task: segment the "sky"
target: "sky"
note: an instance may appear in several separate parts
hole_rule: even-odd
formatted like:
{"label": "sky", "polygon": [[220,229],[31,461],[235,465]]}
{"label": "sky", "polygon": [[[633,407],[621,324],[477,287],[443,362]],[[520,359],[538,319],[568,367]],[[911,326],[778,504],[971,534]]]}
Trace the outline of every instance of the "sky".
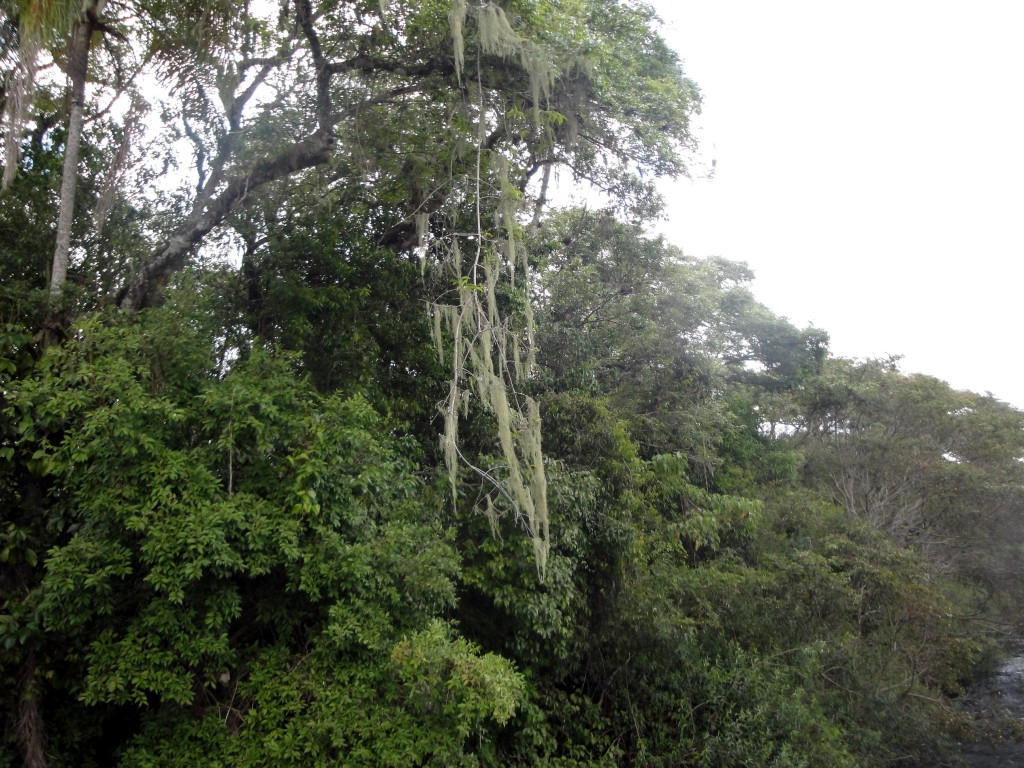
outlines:
{"label": "sky", "polygon": [[695,125],[702,147],[690,179],[664,186],[668,215],[661,231],[688,254],[748,262],[757,275],[753,288],[760,301],[798,325],[813,324],[830,332],[833,355],[848,357],[903,355],[902,371],[932,374],[958,388],[988,393],[1024,409],[1024,362],[1021,357],[1021,318],[1024,313],[1024,94],[1024,3],[1019,0],[835,0],[649,0],[666,24],[662,31],[703,93],[703,110]]}

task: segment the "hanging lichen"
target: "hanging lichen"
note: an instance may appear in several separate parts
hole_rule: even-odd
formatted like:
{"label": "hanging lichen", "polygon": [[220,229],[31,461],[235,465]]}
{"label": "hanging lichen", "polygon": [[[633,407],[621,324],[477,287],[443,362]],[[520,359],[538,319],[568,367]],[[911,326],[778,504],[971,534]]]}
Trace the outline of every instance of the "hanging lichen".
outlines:
{"label": "hanging lichen", "polygon": [[513,29],[504,10],[494,2],[486,2],[469,6],[465,0],[452,0],[449,18],[453,45],[456,74],[461,83],[465,60],[465,46],[464,31],[466,20],[471,16],[476,22],[478,47],[482,54],[510,59],[517,59],[529,78],[534,122],[539,124],[541,104],[549,98],[558,71],[547,49],[521,36]]}
{"label": "hanging lichen", "polygon": [[467,13],[467,8],[465,0],[453,0],[449,15],[449,23],[451,30],[453,45],[455,67],[458,79],[461,83],[461,75],[464,65],[464,50],[463,28]]}
{"label": "hanging lichen", "polygon": [[[533,399],[515,390],[516,373],[509,370],[507,350],[519,346],[520,337],[509,330],[509,322],[497,314],[496,302],[492,304],[496,285],[484,290],[464,280],[459,290],[459,305],[433,304],[435,346],[446,352],[454,373],[442,410],[445,423],[441,444],[453,492],[457,491],[458,467],[468,466],[479,474],[505,498],[530,534],[539,573],[543,579],[549,544],[549,529],[539,407]],[[461,453],[458,446],[458,423],[465,404],[466,387],[471,388],[480,404],[495,418],[498,448],[505,463],[500,477],[474,466]],[[485,511],[493,528],[497,528],[498,507],[489,500]],[[493,265],[487,270],[496,275]],[[447,345],[443,336],[447,330]]]}
{"label": "hanging lichen", "polygon": [[[539,406],[523,389],[535,364],[533,320],[529,295],[513,310],[504,309],[498,299],[502,284],[526,292],[530,287],[528,255],[522,241],[519,217],[522,194],[509,179],[509,160],[498,152],[486,148],[488,132],[496,125],[500,114],[486,104],[481,73],[483,56],[517,60],[529,79],[536,124],[556,74],[546,50],[516,33],[504,11],[493,2],[469,5],[463,0],[453,0],[449,15],[456,70],[461,83],[464,79],[467,19],[475,32],[476,98],[463,103],[463,115],[475,122],[476,170],[460,199],[475,205],[473,231],[453,230],[427,239],[426,223],[418,220],[422,247],[433,252],[452,291],[430,305],[434,346],[452,373],[447,396],[440,406],[445,424],[440,443],[454,496],[458,492],[460,468],[469,468],[489,486],[482,509],[496,533],[501,513],[511,511],[530,536],[539,575],[544,578],[549,547],[549,526]],[[469,395],[494,419],[496,449],[502,463],[499,468],[478,468],[461,452],[458,432],[460,419],[466,412]]]}

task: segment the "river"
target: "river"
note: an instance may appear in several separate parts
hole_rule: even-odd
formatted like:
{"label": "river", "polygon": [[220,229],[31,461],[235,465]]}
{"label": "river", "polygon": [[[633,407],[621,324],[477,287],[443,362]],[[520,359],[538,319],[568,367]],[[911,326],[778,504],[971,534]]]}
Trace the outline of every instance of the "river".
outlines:
{"label": "river", "polygon": [[[993,677],[972,689],[970,696],[972,706],[981,711],[988,710],[1001,711],[1017,721],[1024,721],[1024,649],[1020,649],[1020,654],[1003,662]],[[976,744],[961,746],[960,757],[963,765],[973,768],[1024,768],[1024,743],[1018,741],[993,745]],[[955,761],[948,765],[957,765]]]}

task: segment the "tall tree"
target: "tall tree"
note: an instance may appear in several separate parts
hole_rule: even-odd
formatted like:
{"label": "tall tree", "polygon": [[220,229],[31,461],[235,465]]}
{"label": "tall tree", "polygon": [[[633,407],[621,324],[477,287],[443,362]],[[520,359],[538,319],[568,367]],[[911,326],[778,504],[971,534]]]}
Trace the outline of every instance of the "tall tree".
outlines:
{"label": "tall tree", "polygon": [[59,211],[56,232],[56,240],[50,276],[50,291],[55,299],[61,292],[67,277],[70,256],[72,227],[79,170],[79,156],[85,111],[85,94],[92,36],[100,27],[99,15],[106,0],[89,0],[72,23],[67,50],[67,67],[69,106],[64,161],[58,207]]}
{"label": "tall tree", "polygon": [[8,186],[17,169],[17,159],[23,126],[28,111],[27,106],[34,96],[31,91],[40,50],[63,51],[64,68],[68,83],[68,104],[64,159],[58,203],[56,239],[50,273],[50,291],[54,298],[58,296],[67,278],[79,167],[79,155],[85,113],[86,83],[88,75],[90,50],[94,33],[107,27],[98,19],[106,0],[51,0],[47,2],[16,2],[5,7],[7,18],[16,25],[18,32],[17,60],[5,92],[6,141],[7,145],[4,187]]}
{"label": "tall tree", "polygon": [[[203,4],[186,4],[177,11],[175,24],[201,30],[201,42],[210,47],[197,69],[193,46],[175,43],[160,3],[142,4],[154,18],[157,49],[170,48],[173,71],[165,74],[175,91],[188,94],[187,111],[204,110],[208,127],[195,151],[201,179],[188,212],[125,283],[116,300],[122,308],[137,309],[152,301],[159,284],[179,269],[210,232],[272,183],[287,180],[310,168],[338,167],[326,174],[333,184],[374,184],[378,194],[402,203],[377,236],[383,245],[409,252],[420,244],[415,219],[459,200],[472,205],[472,194],[462,184],[478,172],[476,145],[481,145],[485,187],[498,188],[496,153],[508,161],[510,184],[522,190],[541,168],[558,163],[639,204],[651,189],[642,174],[683,172],[683,152],[690,144],[689,115],[700,106],[696,87],[681,74],[676,57],[650,29],[653,18],[648,8],[633,9],[608,0],[590,0],[580,8],[535,7],[526,3],[463,5],[458,26],[449,25],[450,2],[359,2],[346,6],[303,0],[287,6],[279,26],[245,6],[229,12],[204,10]],[[253,96],[263,82],[273,85],[254,103]]]}

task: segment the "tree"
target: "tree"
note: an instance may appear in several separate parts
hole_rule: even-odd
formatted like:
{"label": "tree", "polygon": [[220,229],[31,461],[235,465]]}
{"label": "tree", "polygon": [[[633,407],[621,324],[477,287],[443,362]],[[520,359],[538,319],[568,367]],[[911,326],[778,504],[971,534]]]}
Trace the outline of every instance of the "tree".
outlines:
{"label": "tree", "polygon": [[[242,19],[192,8],[216,43],[203,62],[216,72],[213,87],[200,68],[178,67],[175,74],[176,87],[193,95],[181,126],[195,143],[198,184],[188,212],[124,283],[116,297],[119,307],[136,311],[155,299],[157,287],[181,267],[208,235],[269,184],[293,179],[306,170],[340,164],[326,181],[356,191],[371,179],[377,200],[389,202],[391,217],[377,233],[378,243],[406,256],[424,246],[460,288],[432,307],[455,341],[448,353],[452,375],[445,411],[445,458],[454,484],[459,465],[474,466],[457,448],[457,403],[467,382],[487,382],[475,393],[497,417],[497,445],[509,468],[504,490],[538,543],[538,563],[543,563],[545,519],[538,413],[528,396],[510,396],[525,369],[512,361],[530,354],[529,306],[521,318],[501,318],[494,297],[499,268],[526,270],[528,261],[517,255],[515,210],[534,173],[554,163],[564,163],[627,198],[645,205],[653,187],[639,180],[645,169],[656,174],[681,172],[680,151],[689,144],[688,115],[697,105],[696,89],[680,73],[675,58],[650,30],[650,11],[621,9],[617,3],[593,3],[584,13],[484,5],[358,3],[349,11],[302,0],[289,7],[276,31],[268,20],[245,11]],[[266,82],[283,94],[264,114],[275,118],[246,120],[246,108]],[[598,23],[599,36],[583,35],[602,14],[615,16],[616,24]],[[623,52],[629,44],[652,56],[644,61]],[[462,269],[459,247],[473,254]],[[659,131],[647,130],[650,119],[661,121]]]}
{"label": "tree", "polygon": [[[434,212],[466,194],[465,181],[476,177],[478,143],[485,155],[483,171],[497,172],[496,152],[509,161],[511,185],[522,189],[535,172],[559,162],[609,188],[640,190],[638,172],[677,173],[683,170],[680,151],[689,146],[688,116],[699,104],[694,84],[682,77],[676,59],[649,27],[652,17],[647,9],[628,9],[603,0],[570,11],[490,4],[462,8],[457,54],[446,3],[357,3],[348,11],[303,1],[291,6],[280,28],[244,9],[241,17],[204,15],[199,6],[191,10],[221,44],[203,63],[215,71],[214,84],[186,66],[175,68],[175,87],[190,94],[189,109],[201,107],[213,133],[195,148],[199,183],[190,211],[123,286],[117,300],[121,307],[138,309],[152,299],[150,291],[183,265],[188,254],[216,227],[267,184],[292,177],[304,170],[339,161],[351,185],[371,178],[380,196],[400,202],[400,214],[387,222],[378,235],[381,243],[403,252],[418,246],[415,216]],[[246,109],[261,83],[271,82],[281,95],[273,105],[262,104],[261,113],[275,115],[273,126],[264,119],[246,119]],[[157,43],[175,38],[158,30]],[[601,157],[613,171],[601,170]],[[513,30],[510,18],[522,20]]]}
{"label": "tree", "polygon": [[51,270],[50,289],[53,295],[59,294],[67,277],[71,244],[71,231],[74,214],[75,195],[78,178],[79,155],[85,108],[85,89],[88,72],[89,54],[93,35],[100,28],[99,15],[102,9],[102,0],[90,0],[72,24],[68,49],[67,73],[69,82],[69,104],[68,125],[61,185],[55,249]]}
{"label": "tree", "polygon": [[4,188],[8,186],[15,172],[22,129],[27,109],[26,105],[32,98],[31,88],[39,49],[50,46],[66,48],[66,72],[68,80],[68,111],[64,158],[58,207],[56,242],[50,274],[50,290],[56,300],[67,278],[79,167],[79,153],[85,113],[85,90],[89,67],[89,56],[93,35],[101,30],[110,30],[99,19],[106,0],[89,0],[84,5],[77,2],[19,3],[7,10],[8,18],[17,22],[19,43],[15,75],[7,92],[6,129],[7,154],[4,181]]}
{"label": "tree", "polygon": [[[194,765],[203,753],[231,755],[234,764],[307,765],[313,760],[369,765],[458,764],[488,720],[505,722],[520,704],[523,681],[507,661],[482,652],[443,620],[453,601],[458,560],[442,525],[441,498],[416,468],[417,446],[384,422],[362,396],[320,395],[296,374],[292,357],[257,348],[222,377],[209,355],[212,327],[200,328],[204,311],[183,291],[187,306],[171,305],[126,327],[97,317],[84,321],[76,338],[48,350],[24,379],[6,383],[3,415],[5,519],[2,535],[0,666],[7,681],[28,667],[33,678],[1,693],[5,714],[25,711],[26,688],[32,698],[37,741],[55,764]],[[168,335],[186,307],[194,326]],[[26,339],[4,338],[6,363]],[[12,718],[5,739],[21,728]],[[28,455],[28,445],[47,446]]]}
{"label": "tree", "polygon": [[718,258],[700,259],[689,257],[660,239],[647,236],[640,225],[621,223],[610,212],[566,211],[545,221],[536,234],[535,251],[543,254],[538,303],[538,332],[542,378],[553,391],[575,390],[607,398],[618,413],[623,414],[645,454],[684,452],[710,475],[716,470],[718,443],[734,429],[725,391],[727,384],[746,384],[762,390],[793,387],[818,367],[827,350],[827,335],[813,328],[799,330],[757,302],[748,290],[752,275],[747,266]]}
{"label": "tree", "polygon": [[946,383],[924,375],[900,374],[895,360],[855,362],[833,360],[802,394],[803,413],[792,439],[807,455],[806,479],[823,488],[851,513],[899,542],[920,551],[937,570],[970,579],[999,600],[1006,599],[1005,589],[1017,589],[1005,576],[1019,569],[1019,527],[1015,519],[1019,509],[1024,449],[1023,417],[1019,411],[989,396],[953,390]]}

